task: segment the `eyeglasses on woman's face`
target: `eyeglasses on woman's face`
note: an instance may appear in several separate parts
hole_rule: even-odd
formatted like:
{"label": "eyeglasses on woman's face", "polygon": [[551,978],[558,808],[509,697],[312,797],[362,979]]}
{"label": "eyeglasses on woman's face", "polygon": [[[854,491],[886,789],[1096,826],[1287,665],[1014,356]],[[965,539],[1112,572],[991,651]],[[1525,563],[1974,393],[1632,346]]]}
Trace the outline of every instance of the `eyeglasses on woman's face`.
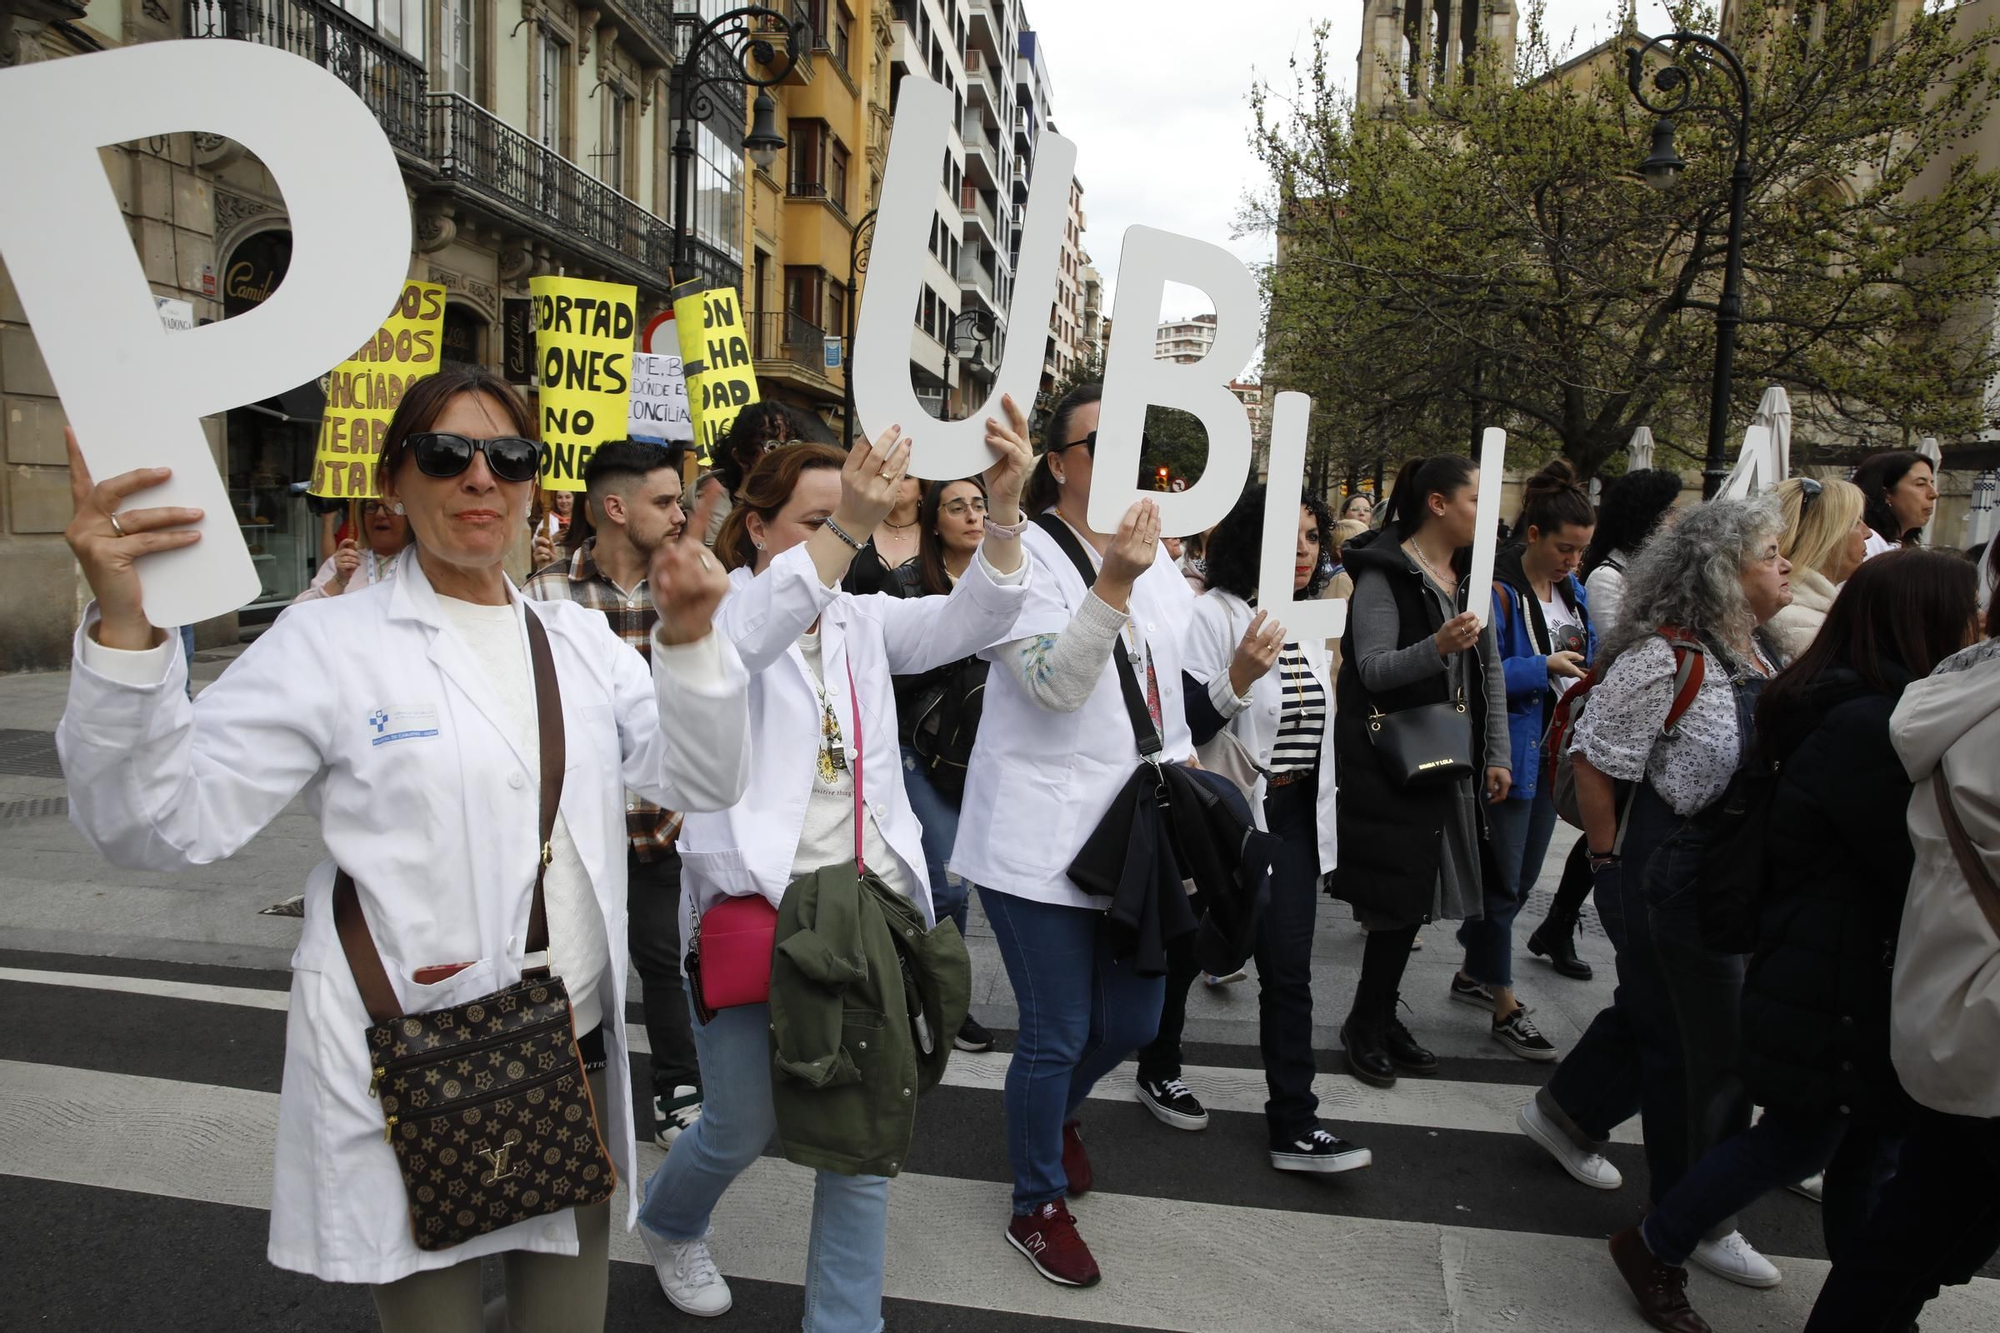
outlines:
{"label": "eyeglasses on woman's face", "polygon": [[988,503],[984,497],[975,496],[955,499],[945,503],[940,506],[942,512],[950,517],[961,519],[971,515],[985,515],[988,511]]}
{"label": "eyeglasses on woman's face", "polygon": [[[1058,452],[1081,447],[1086,449],[1090,457],[1094,460],[1095,450],[1099,432],[1094,429],[1078,439],[1057,446]],[[1152,443],[1148,434],[1142,432],[1140,440],[1142,454],[1149,454]]]}

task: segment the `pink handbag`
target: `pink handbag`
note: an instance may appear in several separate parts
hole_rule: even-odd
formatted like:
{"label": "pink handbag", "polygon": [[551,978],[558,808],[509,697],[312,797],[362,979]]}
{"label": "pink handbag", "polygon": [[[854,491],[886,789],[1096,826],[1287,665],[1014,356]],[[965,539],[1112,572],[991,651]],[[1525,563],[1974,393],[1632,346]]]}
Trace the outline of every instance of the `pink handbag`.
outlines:
{"label": "pink handbag", "polygon": [[[705,1025],[719,1009],[768,1003],[778,909],[759,893],[727,897],[704,912],[697,922],[684,960],[698,1019]],[[852,726],[854,733],[855,858],[858,870],[862,865],[862,739],[851,664],[848,669]]]}

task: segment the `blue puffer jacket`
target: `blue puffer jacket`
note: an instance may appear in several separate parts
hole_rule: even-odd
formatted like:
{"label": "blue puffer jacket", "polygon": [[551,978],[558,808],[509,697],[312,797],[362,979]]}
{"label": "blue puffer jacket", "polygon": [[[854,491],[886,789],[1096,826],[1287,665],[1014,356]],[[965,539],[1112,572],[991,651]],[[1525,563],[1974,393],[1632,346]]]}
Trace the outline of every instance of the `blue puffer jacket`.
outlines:
{"label": "blue puffer jacket", "polygon": [[[1533,800],[1542,775],[1541,744],[1548,720],[1546,706],[1549,694],[1547,659],[1548,632],[1539,602],[1522,569],[1523,546],[1513,544],[1496,554],[1492,618],[1505,678],[1513,778],[1509,800]],[[1582,584],[1572,574],[1553,587],[1584,624],[1586,662],[1595,661],[1597,642]]]}

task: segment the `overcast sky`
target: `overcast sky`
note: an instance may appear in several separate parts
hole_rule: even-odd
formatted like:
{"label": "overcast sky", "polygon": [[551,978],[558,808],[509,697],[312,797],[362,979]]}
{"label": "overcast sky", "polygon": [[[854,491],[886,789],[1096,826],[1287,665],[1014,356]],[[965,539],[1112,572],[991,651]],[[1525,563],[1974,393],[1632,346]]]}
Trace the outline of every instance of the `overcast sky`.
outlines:
{"label": "overcast sky", "polygon": [[[1290,86],[1290,57],[1308,58],[1313,23],[1331,17],[1335,76],[1350,93],[1355,79],[1362,9],[1360,0],[1242,0],[1224,7],[1207,0],[1156,0],[1134,7],[1117,0],[1027,0],[1027,24],[1042,35],[1052,88],[1051,115],[1060,132],[1077,142],[1087,224],[1085,243],[1107,285],[1107,314],[1124,229],[1139,222],[1223,244],[1250,263],[1270,260],[1269,235],[1231,236],[1245,191],[1263,183],[1248,143],[1248,91],[1254,79],[1267,78],[1277,90]],[[1582,50],[1609,35],[1620,0],[1549,0],[1548,25],[1558,49]],[[1164,318],[1178,318],[1209,308],[1196,293],[1170,286]],[[1648,33],[1667,30],[1665,9],[1657,0],[1642,0],[1639,24]]]}

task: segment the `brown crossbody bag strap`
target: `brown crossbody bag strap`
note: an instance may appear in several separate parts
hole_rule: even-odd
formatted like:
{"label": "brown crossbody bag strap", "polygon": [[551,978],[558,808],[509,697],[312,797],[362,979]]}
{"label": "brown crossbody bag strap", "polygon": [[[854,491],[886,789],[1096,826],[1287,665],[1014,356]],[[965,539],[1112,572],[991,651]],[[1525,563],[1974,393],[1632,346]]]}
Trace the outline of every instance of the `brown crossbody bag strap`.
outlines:
{"label": "brown crossbody bag strap", "polygon": [[1950,788],[1941,760],[1933,772],[1932,786],[1948,839],[1973,896],[1996,935],[2000,935],[2000,890],[1963,826],[1950,795]]}
{"label": "brown crossbody bag strap", "polygon": [[[566,769],[565,736],[557,677],[546,633],[536,614],[524,606],[537,705],[540,760],[540,842],[525,948],[528,959],[544,955],[528,972],[547,973],[548,931],[543,881],[552,856],[551,840]],[[404,1015],[360,906],[352,877],[343,869],[338,871],[333,894],[333,907],[336,930],[365,1007],[374,1022],[386,1022]]]}

